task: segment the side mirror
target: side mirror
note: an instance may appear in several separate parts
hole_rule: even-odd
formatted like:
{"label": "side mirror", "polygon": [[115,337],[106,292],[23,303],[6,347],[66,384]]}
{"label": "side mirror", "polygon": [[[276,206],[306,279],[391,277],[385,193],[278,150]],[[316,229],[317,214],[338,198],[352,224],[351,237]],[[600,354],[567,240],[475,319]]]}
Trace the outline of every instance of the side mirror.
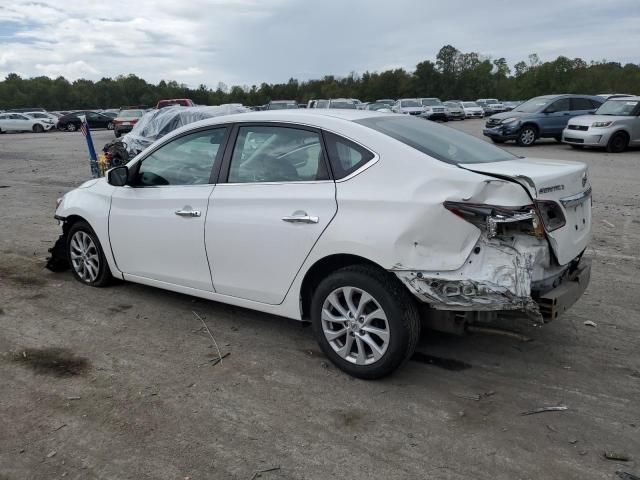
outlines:
{"label": "side mirror", "polygon": [[109,185],[116,186],[122,186],[126,185],[128,178],[128,166],[118,166],[111,169],[107,171],[107,181]]}

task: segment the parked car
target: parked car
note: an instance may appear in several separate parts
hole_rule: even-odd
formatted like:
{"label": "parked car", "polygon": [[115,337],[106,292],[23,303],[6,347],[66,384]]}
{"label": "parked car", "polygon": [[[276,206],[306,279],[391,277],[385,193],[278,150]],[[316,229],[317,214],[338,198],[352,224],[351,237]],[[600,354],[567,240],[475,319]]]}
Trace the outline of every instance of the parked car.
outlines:
{"label": "parked car", "polygon": [[377,102],[375,103],[384,103],[390,106],[391,108],[396,102],[396,100],[390,99],[380,99],[375,101]]}
{"label": "parked car", "polygon": [[640,96],[611,97],[595,111],[595,115],[585,115],[572,118],[563,132],[562,141],[576,148],[581,148],[585,146],[606,148],[608,152],[615,153],[623,152],[629,146],[640,146]]}
{"label": "parked car", "polygon": [[485,114],[484,109],[475,102],[469,101],[465,101],[460,103],[465,113],[465,118],[483,118]]}
{"label": "parked car", "polygon": [[24,131],[37,133],[41,133],[52,129],[55,125],[54,121],[48,118],[34,118],[26,114],[6,112],[0,114],[0,133],[4,133],[10,131]]}
{"label": "parked car", "polygon": [[420,99],[416,98],[407,98],[403,99],[400,99],[396,101],[391,110],[395,113],[399,113],[413,115],[421,115],[425,111],[425,107],[421,103]]}
{"label": "parked car", "polygon": [[375,111],[388,112],[392,112],[391,108],[388,104],[381,102],[371,102],[373,103],[368,103],[365,108],[367,110]]}
{"label": "parked car", "polygon": [[33,112],[26,112],[23,114],[32,118],[46,120],[50,120],[53,124],[54,127],[58,120],[57,116],[53,114],[48,112],[35,111]]}
{"label": "parked car", "polygon": [[91,180],[60,198],[55,215],[63,226],[60,241],[75,278],[87,286],[103,287],[114,277],[300,320],[310,320],[321,349],[340,369],[360,378],[378,378],[391,373],[411,357],[420,336],[421,318],[438,317],[454,326],[506,312],[527,314],[539,320],[554,318],[577,300],[589,284],[589,260],[583,256],[591,235],[591,188],[584,163],[520,158],[463,132],[408,116],[364,111],[281,110],[213,118],[172,132],[126,164],[109,170],[106,178]]}
{"label": "parked car", "polygon": [[420,114],[421,117],[431,120],[437,120],[448,121],[447,109],[439,98],[419,98],[420,102],[424,109],[423,113]]}
{"label": "parked car", "polygon": [[267,110],[291,109],[297,109],[298,105],[297,101],[293,100],[279,100],[275,101],[271,101],[267,104],[266,109]]}
{"label": "parked car", "polygon": [[631,97],[635,95],[627,94],[617,94],[613,93],[615,94],[600,94],[596,95],[606,100],[614,98],[629,97]]}
{"label": "parked car", "polygon": [[508,140],[515,140],[519,146],[531,146],[539,138],[554,138],[558,141],[562,141],[562,133],[570,118],[581,115],[592,113],[603,103],[603,99],[596,96],[565,94],[561,95],[551,95],[536,97],[520,105],[510,112],[506,112],[490,116],[482,133],[496,143],[502,143]]}
{"label": "parked car", "polygon": [[106,128],[110,130],[114,130],[114,119],[112,117],[91,111],[77,111],[63,116],[58,119],[57,127],[59,130],[74,131],[79,130],[81,123],[79,116],[85,115],[90,128]]}
{"label": "parked car", "polygon": [[183,98],[181,99],[166,99],[158,101],[155,108],[159,109],[171,106],[178,106],[191,107],[195,106],[194,102],[190,99]]}
{"label": "parked car", "polygon": [[505,107],[499,100],[495,99],[479,99],[475,102],[483,108],[485,112],[485,116],[489,116],[496,113],[500,113],[505,111]]}
{"label": "parked car", "polygon": [[364,109],[364,105],[359,99],[351,98],[350,100],[355,104],[357,110],[358,109]]}
{"label": "parked car", "polygon": [[447,111],[446,111],[448,119],[453,120],[465,120],[465,113],[462,107],[459,102],[449,101],[445,101],[444,106],[446,107]]}
{"label": "parked car", "polygon": [[357,109],[356,103],[353,100],[344,98],[340,98],[336,99],[331,99],[327,101],[317,101],[315,108],[343,109]]}
{"label": "parked car", "polygon": [[124,110],[120,111],[117,117],[113,120],[114,126],[114,133],[116,137],[120,137],[123,134],[131,131],[140,118],[145,114],[144,110],[136,109],[131,109],[129,110]]}

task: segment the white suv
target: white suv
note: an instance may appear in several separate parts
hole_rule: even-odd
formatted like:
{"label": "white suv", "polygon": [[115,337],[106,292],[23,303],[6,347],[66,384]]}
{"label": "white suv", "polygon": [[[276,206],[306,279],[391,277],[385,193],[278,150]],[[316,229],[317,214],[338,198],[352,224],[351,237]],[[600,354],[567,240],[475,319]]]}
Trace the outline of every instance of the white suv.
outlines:
{"label": "white suv", "polygon": [[107,178],[90,180],[61,198],[55,214],[64,231],[53,251],[52,268],[60,268],[66,259],[78,281],[91,286],[104,286],[114,277],[300,320],[310,320],[321,349],[339,368],[361,378],[377,378],[392,372],[412,355],[420,334],[421,320],[446,313],[451,322],[488,313],[519,312],[540,321],[557,316],[579,298],[589,281],[589,262],[582,257],[591,233],[591,193],[585,164],[563,161],[523,159],[459,131],[409,116],[358,110],[283,110],[239,114],[208,119],[185,126],[158,140],[126,165],[110,169]]}

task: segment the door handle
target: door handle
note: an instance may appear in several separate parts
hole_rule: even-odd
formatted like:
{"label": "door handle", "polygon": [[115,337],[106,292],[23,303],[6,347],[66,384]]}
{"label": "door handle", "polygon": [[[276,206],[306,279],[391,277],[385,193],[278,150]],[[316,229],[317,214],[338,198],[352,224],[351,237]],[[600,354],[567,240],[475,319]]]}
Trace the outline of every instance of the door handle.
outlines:
{"label": "door handle", "polygon": [[200,217],[202,213],[198,210],[178,210],[174,212],[176,215],[184,217]]}
{"label": "door handle", "polygon": [[[296,215],[282,217],[283,221],[291,223],[306,223],[310,224],[319,222],[319,217],[315,216],[310,216],[305,213]],[[299,212],[294,212],[297,213]]]}

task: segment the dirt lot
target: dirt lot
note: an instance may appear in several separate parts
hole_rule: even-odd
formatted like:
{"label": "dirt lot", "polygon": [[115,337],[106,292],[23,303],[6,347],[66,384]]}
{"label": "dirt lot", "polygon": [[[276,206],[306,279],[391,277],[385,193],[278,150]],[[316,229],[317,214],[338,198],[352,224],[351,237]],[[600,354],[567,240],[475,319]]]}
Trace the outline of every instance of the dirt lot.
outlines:
{"label": "dirt lot", "polygon": [[[616,469],[640,475],[640,219],[640,150],[614,155],[596,151],[579,152],[549,140],[526,150],[510,145],[505,147],[521,155],[580,160],[589,163],[594,191],[594,237],[589,252],[595,261],[589,291],[566,316],[542,328],[512,326],[533,339],[531,343],[486,334],[461,337],[424,333],[417,358],[390,379],[373,382],[354,380],[331,367],[317,348],[310,329],[292,321],[133,284],[121,284],[105,289],[82,287],[69,273],[55,274],[43,269],[44,260],[59,228],[52,217],[56,197],[90,176],[83,139],[79,133],[0,134],[0,480],[69,478],[74,479],[251,479],[255,471],[275,469],[261,474],[262,479],[395,478],[463,479],[614,479]],[[210,365],[215,349],[193,312],[205,318],[223,353],[231,353],[220,364]],[[568,410],[523,416],[521,412],[548,405],[566,405]],[[469,120],[451,125],[479,136],[482,120]],[[604,451],[629,455],[628,462],[604,459]],[[111,131],[94,132],[99,147],[112,137]]]}

